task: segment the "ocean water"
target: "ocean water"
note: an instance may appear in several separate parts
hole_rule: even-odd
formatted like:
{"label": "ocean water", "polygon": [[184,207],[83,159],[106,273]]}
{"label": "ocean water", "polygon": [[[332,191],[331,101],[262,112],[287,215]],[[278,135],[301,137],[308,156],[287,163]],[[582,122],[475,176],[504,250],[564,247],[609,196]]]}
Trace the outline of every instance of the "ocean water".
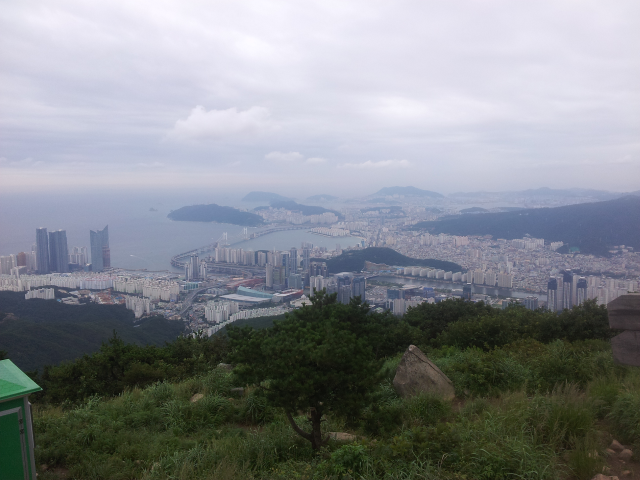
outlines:
{"label": "ocean water", "polygon": [[[60,229],[66,230],[69,249],[75,246],[90,248],[89,230],[102,229],[105,225],[109,225],[111,266],[130,269],[165,270],[171,269],[170,259],[173,255],[215,242],[226,232],[230,241],[241,238],[243,227],[224,224],[192,222],[176,222],[168,219],[167,214],[172,210],[187,205],[202,203],[217,203],[223,205],[243,206],[237,198],[216,197],[212,195],[124,194],[115,192],[80,195],[67,194],[18,196],[0,195],[0,255],[16,254],[22,251],[30,251],[35,241],[35,232],[37,227],[47,227],[49,231]],[[330,238],[310,233],[305,230],[295,230],[271,234],[237,244],[237,248],[252,249],[272,249],[287,250],[294,246],[299,248],[304,241],[333,250],[338,242],[343,247],[357,243],[359,239],[355,237]]]}

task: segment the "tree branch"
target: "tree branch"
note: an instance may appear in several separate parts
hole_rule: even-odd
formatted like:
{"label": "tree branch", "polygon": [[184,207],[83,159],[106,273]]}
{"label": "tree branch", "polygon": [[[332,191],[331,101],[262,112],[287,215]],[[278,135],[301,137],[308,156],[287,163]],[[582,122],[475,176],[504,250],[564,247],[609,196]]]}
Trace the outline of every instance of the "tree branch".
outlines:
{"label": "tree branch", "polygon": [[285,412],[286,416],[290,423],[293,429],[302,437],[308,440],[308,441],[312,441],[313,437],[313,435],[304,431],[298,426],[293,418],[289,412],[285,410]]}

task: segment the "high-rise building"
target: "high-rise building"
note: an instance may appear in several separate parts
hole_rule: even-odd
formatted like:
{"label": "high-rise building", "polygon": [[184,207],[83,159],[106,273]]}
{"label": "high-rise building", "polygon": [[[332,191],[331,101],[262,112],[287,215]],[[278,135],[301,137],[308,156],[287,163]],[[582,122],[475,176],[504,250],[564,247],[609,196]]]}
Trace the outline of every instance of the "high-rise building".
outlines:
{"label": "high-rise building", "polygon": [[310,248],[303,248],[303,271],[307,273],[308,273],[310,261],[310,252],[311,252]]}
{"label": "high-rise building", "polygon": [[37,269],[38,273],[42,274],[46,274],[50,272],[49,247],[49,243],[47,231],[47,228],[43,227],[36,229],[36,261]]}
{"label": "high-rise building", "polygon": [[310,262],[309,267],[309,275],[312,276],[316,276],[321,275],[319,276],[327,277],[328,275],[328,271],[326,262]]}
{"label": "high-rise building", "polygon": [[472,288],[472,284],[470,282],[463,286],[463,298],[467,300],[471,300],[473,292]]}
{"label": "high-rise building", "polygon": [[17,254],[16,261],[16,266],[27,266],[27,255],[25,252],[21,252]]}
{"label": "high-rise building", "polygon": [[576,283],[577,283],[576,289],[577,293],[577,297],[576,304],[581,306],[588,298],[587,294],[588,286],[586,278],[580,277]]}
{"label": "high-rise building", "polygon": [[366,295],[365,291],[366,285],[366,280],[364,276],[355,276],[352,280],[351,285],[352,291],[351,293],[352,297],[360,297],[361,302],[364,303],[366,300]]}
{"label": "high-rise building", "polygon": [[548,280],[547,299],[547,310],[554,312],[558,311],[558,284],[557,279],[552,277]]}
{"label": "high-rise building", "polygon": [[290,272],[293,274],[297,273],[298,267],[298,259],[297,248],[293,247],[290,250]]}
{"label": "high-rise building", "polygon": [[110,256],[109,239],[108,226],[105,226],[103,230],[90,231],[90,238],[92,271],[97,272],[103,271],[106,268],[110,268]]}
{"label": "high-rise building", "polygon": [[49,259],[50,271],[61,273],[69,273],[69,262],[68,264],[69,257],[66,230],[58,230],[56,231],[49,232]]}
{"label": "high-rise building", "polygon": [[538,298],[535,296],[529,296],[524,299],[523,303],[526,308],[530,310],[537,310],[538,308]]}
{"label": "high-rise building", "polygon": [[573,275],[569,272],[563,272],[563,309],[571,309],[573,305],[572,297],[573,285]]}

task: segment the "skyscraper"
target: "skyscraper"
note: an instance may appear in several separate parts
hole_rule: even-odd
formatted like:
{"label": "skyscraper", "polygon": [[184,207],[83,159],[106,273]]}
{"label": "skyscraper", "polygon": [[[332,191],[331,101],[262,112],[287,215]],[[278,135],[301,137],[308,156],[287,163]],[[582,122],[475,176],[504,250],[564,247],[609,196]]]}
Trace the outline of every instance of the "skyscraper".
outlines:
{"label": "skyscraper", "polygon": [[552,312],[556,312],[558,309],[557,301],[558,287],[558,283],[556,278],[552,278],[548,281],[547,300],[547,309]]}
{"label": "skyscraper", "polygon": [[65,229],[56,231],[49,232],[49,260],[50,270],[59,273],[65,273],[69,272],[69,262],[68,264],[69,257],[66,233]]}
{"label": "skyscraper", "polygon": [[563,277],[563,309],[571,309],[573,305],[572,297],[573,285],[573,275],[569,272],[564,272]]}
{"label": "skyscraper", "polygon": [[110,268],[110,256],[109,241],[108,226],[105,226],[103,230],[94,231],[90,231],[91,260],[92,264],[92,271],[97,272],[102,271],[106,268]]}
{"label": "skyscraper", "polygon": [[49,243],[48,239],[47,228],[44,227],[36,229],[36,261],[38,273],[42,274],[46,274],[50,272],[49,249]]}
{"label": "skyscraper", "polygon": [[290,250],[290,272],[294,274],[297,273],[298,265],[298,260],[297,249],[293,246]]}
{"label": "skyscraper", "polygon": [[577,300],[576,305],[582,305],[588,298],[587,294],[588,286],[586,278],[580,277],[576,283],[577,283],[576,289],[577,293]]}

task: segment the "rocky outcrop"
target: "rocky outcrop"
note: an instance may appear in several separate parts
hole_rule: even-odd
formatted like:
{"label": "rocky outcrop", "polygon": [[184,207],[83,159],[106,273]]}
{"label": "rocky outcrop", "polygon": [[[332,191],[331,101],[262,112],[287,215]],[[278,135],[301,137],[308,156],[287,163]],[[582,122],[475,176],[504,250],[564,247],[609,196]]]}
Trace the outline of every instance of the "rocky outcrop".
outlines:
{"label": "rocky outcrop", "polygon": [[426,393],[435,395],[447,400],[455,398],[455,391],[452,383],[449,379],[436,365],[432,363],[420,349],[414,345],[410,345],[403,356],[396,372],[393,382],[394,387],[399,395],[403,397],[410,397],[422,393]]}

